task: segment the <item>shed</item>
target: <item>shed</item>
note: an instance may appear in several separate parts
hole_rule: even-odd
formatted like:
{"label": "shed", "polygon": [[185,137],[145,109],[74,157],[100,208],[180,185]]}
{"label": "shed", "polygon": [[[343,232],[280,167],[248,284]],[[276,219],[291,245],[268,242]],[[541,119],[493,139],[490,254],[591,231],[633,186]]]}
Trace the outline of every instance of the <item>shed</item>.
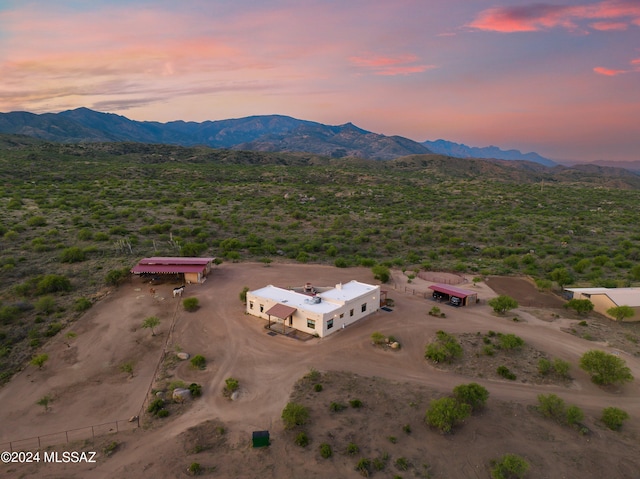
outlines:
{"label": "shed", "polygon": [[254,431],[252,434],[252,447],[255,448],[261,447],[265,447],[270,445],[270,436],[269,431]]}
{"label": "shed", "polygon": [[155,274],[168,274],[183,275],[185,282],[192,283],[203,283],[210,272],[215,258],[183,257],[151,257],[141,259],[135,267],[131,269],[131,273],[143,275]]}
{"label": "shed", "polygon": [[460,298],[460,306],[467,306],[477,302],[477,292],[466,290],[445,284],[437,284],[429,286],[429,288],[434,291],[433,296],[436,299],[443,299],[451,302],[452,298]]}

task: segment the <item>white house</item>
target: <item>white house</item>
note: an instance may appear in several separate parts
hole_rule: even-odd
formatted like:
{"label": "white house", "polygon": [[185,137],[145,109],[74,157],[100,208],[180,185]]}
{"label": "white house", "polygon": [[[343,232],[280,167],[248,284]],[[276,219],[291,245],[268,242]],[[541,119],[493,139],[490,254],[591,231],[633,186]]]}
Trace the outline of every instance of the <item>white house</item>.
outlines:
{"label": "white house", "polygon": [[628,321],[640,321],[640,288],[611,288],[597,287],[595,288],[564,288],[571,292],[574,299],[589,299],[594,305],[594,310],[599,313],[613,319],[607,312],[608,309],[620,306],[628,306],[634,309],[635,313],[633,317],[628,319]]}
{"label": "white house", "polygon": [[353,280],[345,284],[339,283],[333,288],[316,288],[307,283],[304,288],[286,289],[270,285],[257,290],[247,292],[246,313],[269,320],[269,327],[285,330],[291,328],[321,337],[326,336],[375,312],[380,308],[380,286],[367,284]]}

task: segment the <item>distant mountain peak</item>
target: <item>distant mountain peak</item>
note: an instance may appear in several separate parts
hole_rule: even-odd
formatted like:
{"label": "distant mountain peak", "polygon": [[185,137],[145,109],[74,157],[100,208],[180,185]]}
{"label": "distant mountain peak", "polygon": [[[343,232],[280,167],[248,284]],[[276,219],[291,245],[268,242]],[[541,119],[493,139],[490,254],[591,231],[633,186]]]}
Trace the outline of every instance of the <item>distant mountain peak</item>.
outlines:
{"label": "distant mountain peak", "polygon": [[557,163],[534,152],[524,153],[514,149],[508,150],[503,150],[496,146],[480,147],[471,147],[464,144],[457,143],[441,139],[434,141],[426,141],[421,143],[435,153],[462,158],[498,159],[520,161],[530,161],[551,167],[556,165]]}

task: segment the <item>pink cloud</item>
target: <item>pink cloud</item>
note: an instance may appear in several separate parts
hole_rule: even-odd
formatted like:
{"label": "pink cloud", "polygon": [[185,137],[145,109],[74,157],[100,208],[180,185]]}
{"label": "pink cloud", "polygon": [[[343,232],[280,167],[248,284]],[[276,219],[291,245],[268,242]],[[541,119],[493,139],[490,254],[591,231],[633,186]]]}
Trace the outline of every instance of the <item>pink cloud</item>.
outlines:
{"label": "pink cloud", "polygon": [[609,22],[604,21],[600,22],[596,22],[589,25],[595,30],[604,31],[622,31],[627,30],[629,24],[622,22]]}
{"label": "pink cloud", "polygon": [[[592,22],[591,28],[602,30],[621,30],[632,24],[640,25],[640,3],[635,0],[605,0],[593,5],[560,6],[540,3],[522,6],[491,8],[480,13],[468,26],[478,30],[510,33],[515,32],[527,32],[538,31],[558,27],[573,31],[580,29],[579,24],[580,20],[604,20],[600,22]],[[613,19],[618,21],[606,21]]]}
{"label": "pink cloud", "polygon": [[592,70],[597,73],[602,75],[609,76],[615,76],[628,72],[625,70],[621,70],[611,69],[603,67],[596,67]]}
{"label": "pink cloud", "polygon": [[401,75],[406,75],[416,73],[420,73],[437,67],[433,65],[416,64],[418,57],[410,54],[395,57],[381,56],[353,56],[349,58],[349,61],[356,66],[372,70],[377,75],[384,75],[388,76]]}

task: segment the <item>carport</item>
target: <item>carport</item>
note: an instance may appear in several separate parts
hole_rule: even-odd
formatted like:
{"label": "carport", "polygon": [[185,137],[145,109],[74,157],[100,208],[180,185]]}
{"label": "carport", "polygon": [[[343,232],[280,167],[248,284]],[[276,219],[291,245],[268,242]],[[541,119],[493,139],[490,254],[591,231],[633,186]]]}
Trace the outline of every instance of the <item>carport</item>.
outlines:
{"label": "carport", "polygon": [[467,306],[477,302],[477,293],[472,291],[466,290],[449,285],[443,284],[437,284],[429,286],[429,288],[434,291],[433,296],[435,299],[440,298],[450,302],[452,297],[460,299],[460,306]]}

